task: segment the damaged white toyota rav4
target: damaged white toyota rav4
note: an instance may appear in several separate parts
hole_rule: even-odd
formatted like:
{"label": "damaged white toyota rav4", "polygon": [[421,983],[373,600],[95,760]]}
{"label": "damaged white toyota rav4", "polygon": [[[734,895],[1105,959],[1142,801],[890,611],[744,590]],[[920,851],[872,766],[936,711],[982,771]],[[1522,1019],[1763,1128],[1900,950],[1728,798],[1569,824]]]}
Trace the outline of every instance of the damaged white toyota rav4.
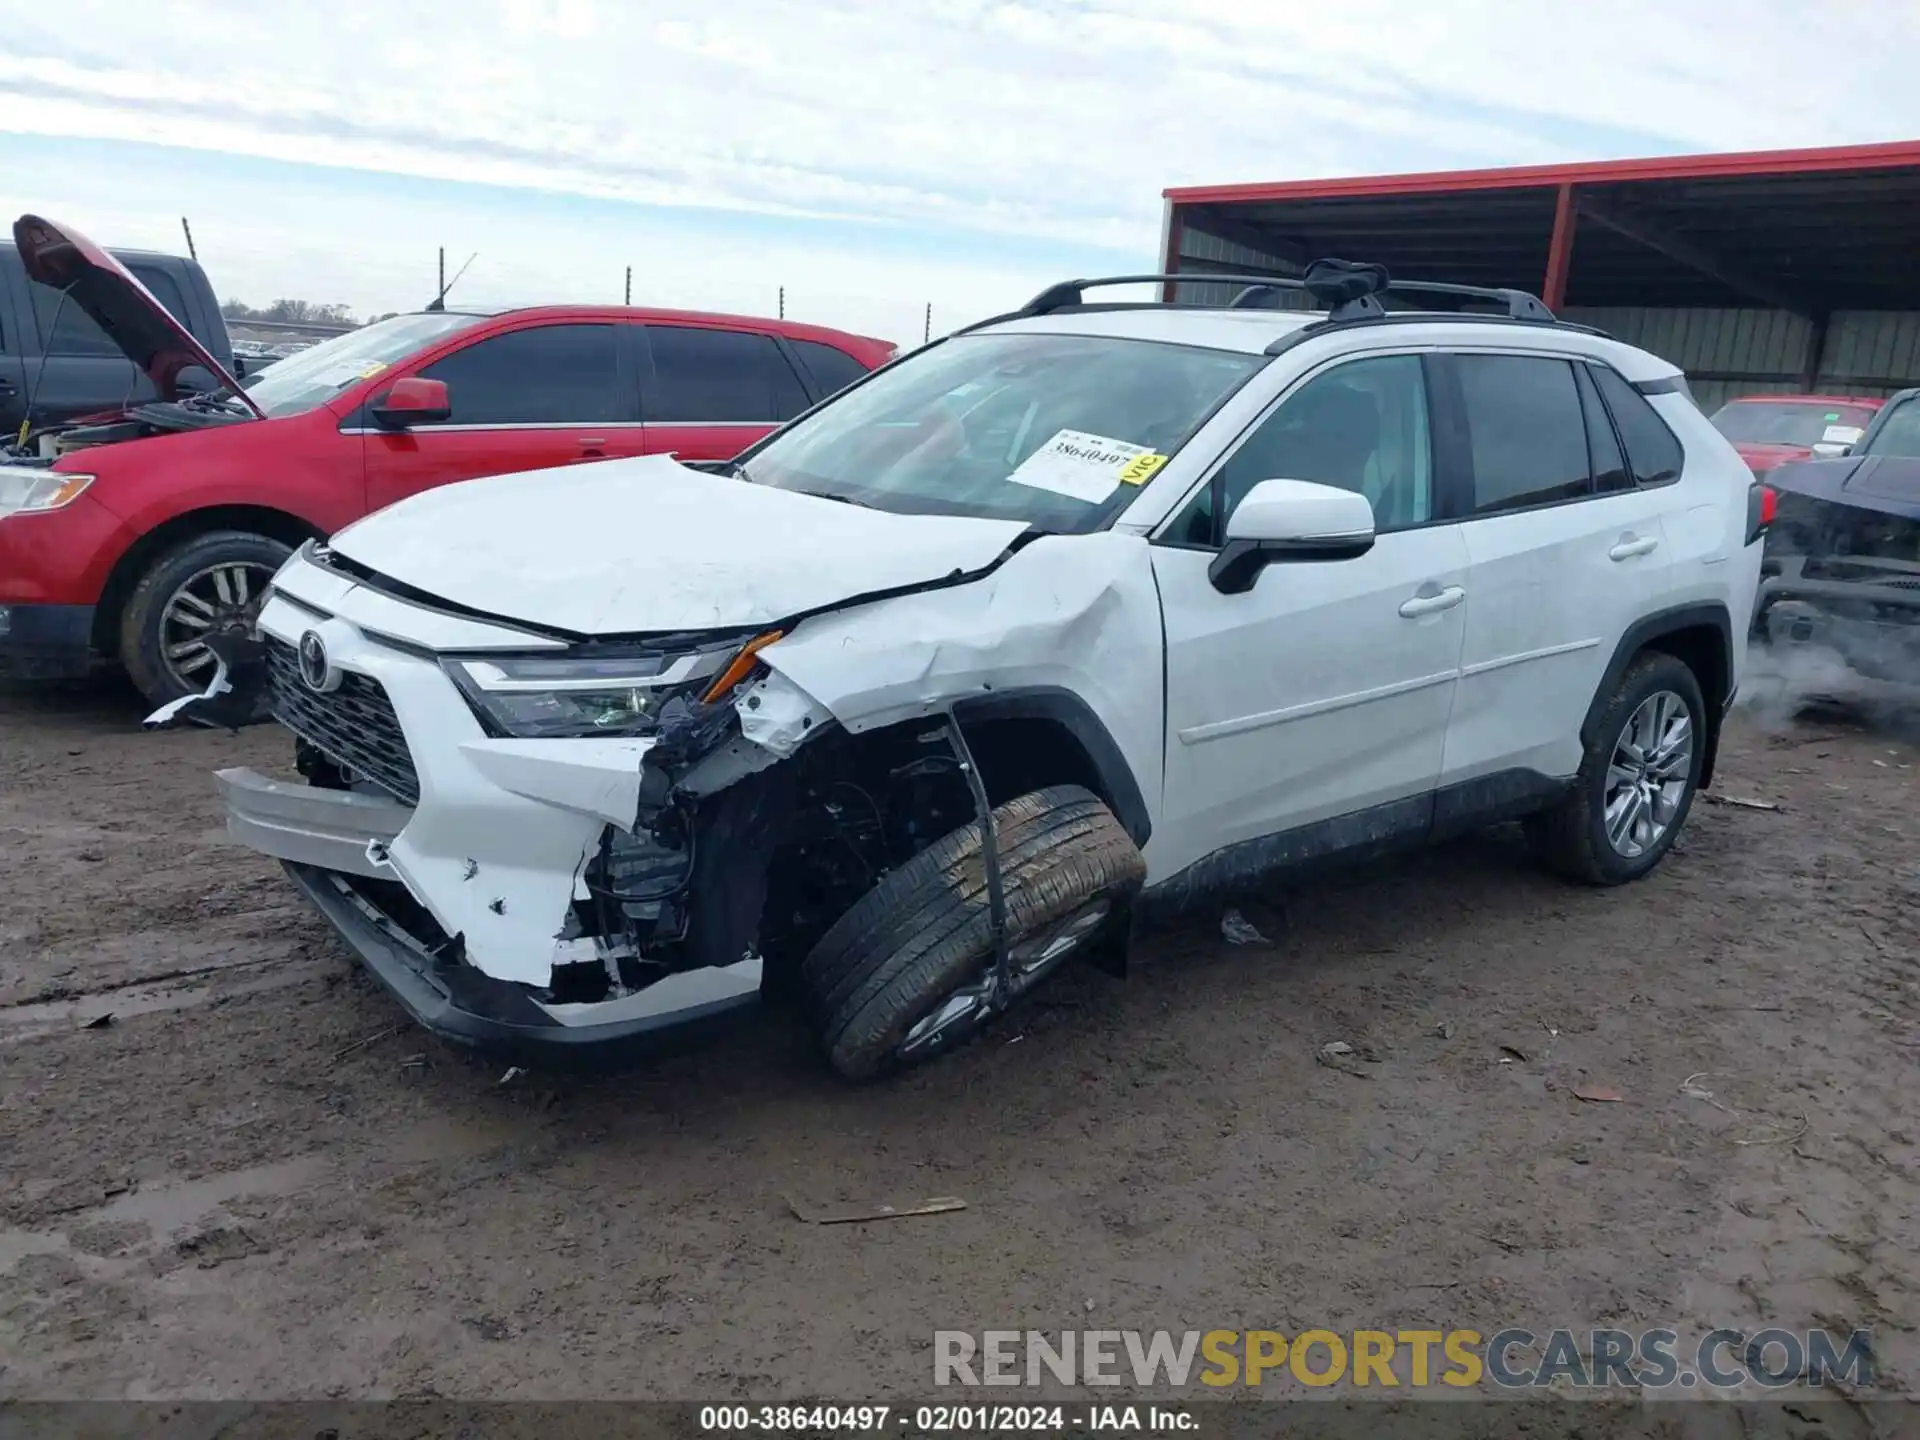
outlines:
{"label": "damaged white toyota rav4", "polygon": [[[1303,280],[1259,285],[1225,307],[1088,302],[1078,281],[876,371],[721,467],[650,457],[460,483],[404,500],[295,555],[276,577],[253,639],[227,643],[202,719],[267,683],[305,784],[232,769],[219,774],[234,836],[275,858],[403,1006],[434,1033],[538,1063],[623,1054],[697,1029],[772,994],[798,998],[842,1075],[871,1078],[953,1048],[1079,953],[1116,966],[1133,924],[1310,862],[1373,853],[1517,816],[1551,866],[1588,883],[1631,881],[1660,862],[1711,774],[1722,717],[1739,681],[1761,558],[1761,494],[1667,362],[1555,317],[1524,293],[1391,284],[1379,268],[1320,261]],[[1492,312],[1389,310],[1386,298],[1433,293]],[[1307,291],[1319,310],[1274,309],[1281,286]]]}

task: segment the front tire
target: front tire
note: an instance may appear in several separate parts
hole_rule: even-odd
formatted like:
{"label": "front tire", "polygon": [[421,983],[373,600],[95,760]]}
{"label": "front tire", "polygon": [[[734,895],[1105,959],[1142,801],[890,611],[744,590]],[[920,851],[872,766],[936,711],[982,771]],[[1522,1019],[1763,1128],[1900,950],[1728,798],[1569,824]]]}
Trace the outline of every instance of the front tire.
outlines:
{"label": "front tire", "polygon": [[1647,875],[1668,852],[1690,812],[1704,763],[1708,736],[1706,705],[1695,674],[1682,660],[1662,652],[1648,651],[1634,659],[1600,713],[1572,789],[1559,804],[1526,820],[1527,836],[1551,868],[1573,880],[1596,885],[1618,885]]}
{"label": "front tire", "polygon": [[[885,877],[830,928],[802,963],[801,979],[832,1065],[843,1077],[860,1082],[903,1070],[956,1048],[981,1031],[998,1013],[987,1000],[995,966],[980,825],[976,822],[954,831]],[[1144,859],[1117,820],[1098,798],[1078,786],[1056,786],[1018,797],[992,812],[1005,896],[1012,1004],[1024,999],[1109,926],[1123,923],[1145,876]]]}
{"label": "front tire", "polygon": [[[119,651],[124,668],[149,705],[156,708],[181,697],[202,692],[215,675],[215,660],[203,637],[219,630],[251,632],[266,595],[268,582],[291,553],[288,546],[260,534],[228,530],[198,535],[167,551],[152,562],[131,593],[121,618]],[[271,702],[263,692],[249,720],[267,719]]]}

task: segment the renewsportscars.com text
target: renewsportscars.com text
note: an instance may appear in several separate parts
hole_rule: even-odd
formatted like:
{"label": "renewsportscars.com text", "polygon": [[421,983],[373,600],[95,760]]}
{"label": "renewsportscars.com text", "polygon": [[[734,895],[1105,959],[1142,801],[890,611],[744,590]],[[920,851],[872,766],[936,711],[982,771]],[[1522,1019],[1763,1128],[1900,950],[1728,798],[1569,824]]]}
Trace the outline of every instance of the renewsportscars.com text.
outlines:
{"label": "renewsportscars.com text", "polygon": [[1233,1331],[935,1331],[934,1384],[941,1386],[1119,1385],[1222,1388],[1279,1385],[1465,1389],[1490,1384],[1507,1390],[1562,1385],[1663,1390],[1818,1387],[1833,1381],[1864,1390],[1875,1385],[1870,1332],[1718,1329],[1689,1339],[1670,1329],[1559,1329],[1543,1334],[1512,1327],[1487,1336],[1475,1330]]}

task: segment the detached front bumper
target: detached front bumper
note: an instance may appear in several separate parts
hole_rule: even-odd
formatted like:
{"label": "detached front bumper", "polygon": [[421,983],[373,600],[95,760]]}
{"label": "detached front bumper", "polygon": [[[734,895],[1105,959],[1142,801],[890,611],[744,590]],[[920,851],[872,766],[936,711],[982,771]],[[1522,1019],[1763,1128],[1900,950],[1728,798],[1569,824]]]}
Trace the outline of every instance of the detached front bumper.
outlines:
{"label": "detached front bumper", "polygon": [[367,968],[419,1024],[446,1040],[544,1069],[600,1069],[676,1050],[704,1039],[759,1003],[761,962],[755,958],[727,968],[704,968],[669,976],[634,994],[592,1004],[544,1004],[524,984],[492,978],[460,960],[441,957],[382,896],[399,884],[378,857],[405,826],[413,811],[395,802],[277,781],[245,769],[231,769],[216,775],[227,808],[229,834],[250,848],[281,859],[288,874]]}
{"label": "detached front bumper", "polygon": [[[487,734],[436,653],[539,649],[539,637],[419,608],[300,559],[283,569],[259,618],[260,655],[234,657],[233,691],[268,685],[277,718],[303,742],[309,785],[231,769],[217,776],[233,839],[280,862],[358,956],[422,1025],[449,1040],[550,1067],[598,1066],[673,1047],[760,1003],[762,962],[751,945],[757,906],[735,902],[726,862],[752,848],[730,829],[704,842],[654,844],[651,830],[639,829],[640,788],[653,738],[511,739]],[[633,888],[619,891],[605,871],[617,863]]]}

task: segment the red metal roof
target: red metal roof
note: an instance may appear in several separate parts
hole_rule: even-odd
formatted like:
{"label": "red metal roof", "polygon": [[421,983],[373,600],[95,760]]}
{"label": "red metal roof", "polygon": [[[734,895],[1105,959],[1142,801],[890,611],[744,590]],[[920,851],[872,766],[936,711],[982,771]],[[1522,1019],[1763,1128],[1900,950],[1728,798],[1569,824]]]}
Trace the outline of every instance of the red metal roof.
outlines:
{"label": "red metal roof", "polygon": [[1673,156],[1554,165],[1194,187],[1168,188],[1162,196],[1177,204],[1431,193],[1555,186],[1571,183],[1595,183],[1868,171],[1920,166],[1920,139],[1857,146]]}

